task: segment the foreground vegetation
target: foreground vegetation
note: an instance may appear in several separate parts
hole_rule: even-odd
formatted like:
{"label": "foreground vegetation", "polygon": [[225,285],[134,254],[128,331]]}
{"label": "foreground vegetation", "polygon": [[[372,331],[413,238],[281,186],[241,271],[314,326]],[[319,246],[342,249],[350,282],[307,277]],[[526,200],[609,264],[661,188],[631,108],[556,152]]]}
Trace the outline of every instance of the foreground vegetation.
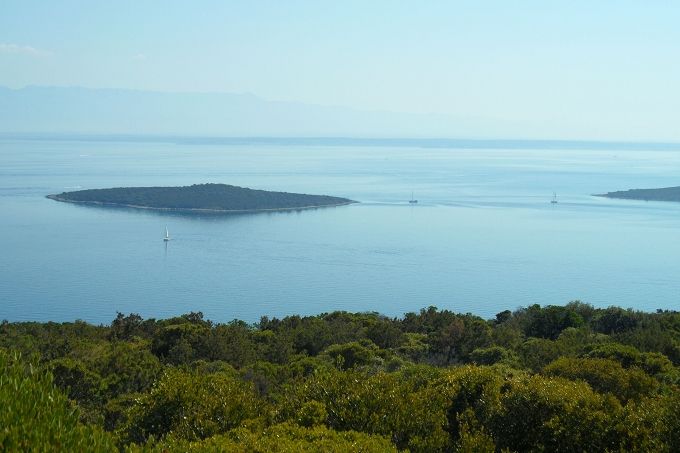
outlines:
{"label": "foreground vegetation", "polygon": [[598,309],[575,301],[563,307],[535,305],[512,312],[503,311],[490,320],[431,307],[395,320],[373,313],[332,313],[309,317],[264,318],[255,326],[237,320],[224,324],[210,322],[197,312],[162,321],[121,314],[107,327],[83,323],[1,323],[0,334],[0,450],[81,451],[199,451],[256,452],[513,451],[678,451],[680,440],[680,312],[645,313],[617,308]]}
{"label": "foreground vegetation", "polygon": [[340,205],[352,203],[350,199],[321,195],[313,195],[257,190],[222,184],[197,184],[183,187],[136,187],[80,190],[47,196],[58,201],[157,209],[184,210],[237,211],[277,210]]}

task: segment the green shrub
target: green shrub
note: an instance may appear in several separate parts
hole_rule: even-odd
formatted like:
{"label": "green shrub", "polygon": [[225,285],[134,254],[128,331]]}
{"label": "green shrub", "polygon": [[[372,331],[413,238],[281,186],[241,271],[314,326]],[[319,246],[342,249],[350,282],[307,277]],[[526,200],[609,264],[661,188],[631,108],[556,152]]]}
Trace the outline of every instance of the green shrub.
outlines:
{"label": "green shrub", "polygon": [[420,373],[409,374],[400,372],[394,373],[377,373],[372,375],[354,370],[344,371],[330,370],[318,372],[301,382],[297,382],[287,387],[287,392],[278,404],[278,418],[283,421],[299,422],[303,414],[310,412],[313,407],[319,416],[318,408],[323,407],[326,413],[325,422],[327,427],[340,431],[356,431],[389,437],[396,446],[401,449],[407,448],[413,451],[434,451],[442,449],[447,443],[447,436],[443,428],[447,424],[443,405],[433,401]]}
{"label": "green shrub", "polygon": [[287,423],[283,423],[260,430],[251,430],[244,428],[235,429],[223,435],[217,435],[205,440],[196,442],[178,441],[168,439],[152,447],[142,448],[132,448],[131,451],[166,452],[173,452],[192,453],[196,452],[249,453],[315,453],[319,452],[332,453],[360,452],[367,453],[382,453],[397,452],[396,448],[384,437],[349,431],[337,432],[322,426],[307,428]]}
{"label": "green shrub", "polygon": [[479,348],[474,350],[470,355],[470,361],[479,365],[492,365],[498,363],[513,366],[518,366],[518,359],[516,354],[512,351],[500,346],[492,346],[488,348]]}
{"label": "green shrub", "polygon": [[117,451],[112,438],[98,427],[86,426],[79,422],[80,413],[69,401],[66,396],[53,385],[51,374],[38,368],[33,364],[22,362],[18,354],[10,354],[0,350],[0,451],[33,451],[56,452],[67,451],[80,452]]}
{"label": "green shrub", "polygon": [[545,451],[556,452],[611,451],[617,449],[618,443],[615,428],[621,408],[616,399],[596,394],[586,383],[570,381],[562,378],[551,378],[540,376],[519,376],[505,384],[500,397],[500,404],[497,409],[492,411],[489,419],[482,421],[492,434],[498,448],[505,448],[515,451]]}
{"label": "green shrub", "polygon": [[544,369],[544,374],[551,376],[560,376],[572,380],[582,380],[586,382],[595,390],[602,393],[611,393],[624,402],[630,399],[639,399],[644,396],[650,396],[658,390],[659,386],[657,381],[638,368],[625,369],[618,362],[606,359],[569,358],[564,357],[553,362]]}
{"label": "green shrub", "polygon": [[354,342],[343,344],[338,344],[330,346],[324,351],[323,355],[328,356],[331,360],[339,368],[345,370],[360,366],[370,365],[375,360],[377,348],[373,343],[369,341],[367,346],[358,342]]}
{"label": "green shrub", "polygon": [[621,451],[666,453],[675,452],[680,444],[680,392],[676,391],[672,394],[652,397],[629,403],[625,408],[623,416],[618,426],[618,434],[621,440],[620,445]]}
{"label": "green shrub", "polygon": [[225,373],[205,374],[170,369],[162,376],[149,393],[141,397],[131,409],[127,421],[119,433],[124,441],[143,442],[150,436],[161,437],[172,432],[175,437],[190,440],[204,439],[219,433],[223,433],[240,425],[245,420],[258,417],[262,408],[262,403],[256,395],[252,384],[243,381],[236,377]]}

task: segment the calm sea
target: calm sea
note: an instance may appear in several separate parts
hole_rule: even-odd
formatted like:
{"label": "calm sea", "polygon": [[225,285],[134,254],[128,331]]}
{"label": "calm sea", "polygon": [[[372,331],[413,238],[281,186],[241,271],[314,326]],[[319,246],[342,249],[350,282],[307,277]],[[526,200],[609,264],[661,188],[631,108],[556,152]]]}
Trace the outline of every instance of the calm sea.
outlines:
{"label": "calm sea", "polygon": [[[500,142],[316,140],[261,140],[89,139],[0,138],[0,319],[111,322],[117,311],[159,318],[198,310],[217,322],[236,318],[255,323],[262,315],[315,314],[336,310],[375,311],[395,317],[430,305],[490,317],[502,310],[530,304],[563,304],[576,299],[598,306],[616,305],[646,310],[680,308],[680,204],[599,199],[590,194],[623,189],[680,185],[680,150],[667,146]],[[187,215],[72,205],[48,200],[44,195],[77,189],[128,186],[186,185],[206,182],[225,183],[260,189],[343,196],[362,202],[356,205],[299,212],[238,215]],[[174,240],[163,243],[166,225]],[[419,204],[408,204],[412,191]],[[559,203],[549,203],[555,191]]]}

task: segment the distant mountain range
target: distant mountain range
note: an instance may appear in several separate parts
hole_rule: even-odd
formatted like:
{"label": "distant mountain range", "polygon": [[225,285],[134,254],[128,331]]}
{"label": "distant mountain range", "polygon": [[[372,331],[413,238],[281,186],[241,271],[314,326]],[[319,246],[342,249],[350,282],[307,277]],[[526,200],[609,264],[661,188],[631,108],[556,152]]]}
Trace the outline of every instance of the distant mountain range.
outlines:
{"label": "distant mountain range", "polygon": [[151,134],[237,136],[283,136],[426,137],[485,137],[494,136],[513,136],[499,124],[475,119],[435,114],[420,114],[357,110],[345,107],[326,106],[289,102],[268,101],[250,94],[206,93],[175,93],[114,89],[91,89],[79,87],[41,87],[32,86],[19,89],[0,88],[0,133],[73,133],[96,134]]}

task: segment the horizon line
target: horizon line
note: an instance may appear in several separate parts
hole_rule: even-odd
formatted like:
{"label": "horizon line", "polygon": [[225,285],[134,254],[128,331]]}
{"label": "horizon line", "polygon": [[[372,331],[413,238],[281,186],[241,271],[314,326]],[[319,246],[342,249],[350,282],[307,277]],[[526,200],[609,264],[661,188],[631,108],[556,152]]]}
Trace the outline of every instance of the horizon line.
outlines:
{"label": "horizon line", "polygon": [[360,146],[364,145],[379,146],[440,148],[474,148],[509,149],[536,148],[560,149],[617,148],[623,150],[680,150],[680,142],[666,141],[581,139],[507,138],[451,137],[431,136],[427,137],[367,136],[320,135],[316,136],[304,135],[237,135],[126,133],[36,132],[0,132],[0,139],[30,140],[81,141],[114,141],[169,142],[179,144],[210,145],[236,145],[259,144],[311,146],[316,145],[339,146]]}

